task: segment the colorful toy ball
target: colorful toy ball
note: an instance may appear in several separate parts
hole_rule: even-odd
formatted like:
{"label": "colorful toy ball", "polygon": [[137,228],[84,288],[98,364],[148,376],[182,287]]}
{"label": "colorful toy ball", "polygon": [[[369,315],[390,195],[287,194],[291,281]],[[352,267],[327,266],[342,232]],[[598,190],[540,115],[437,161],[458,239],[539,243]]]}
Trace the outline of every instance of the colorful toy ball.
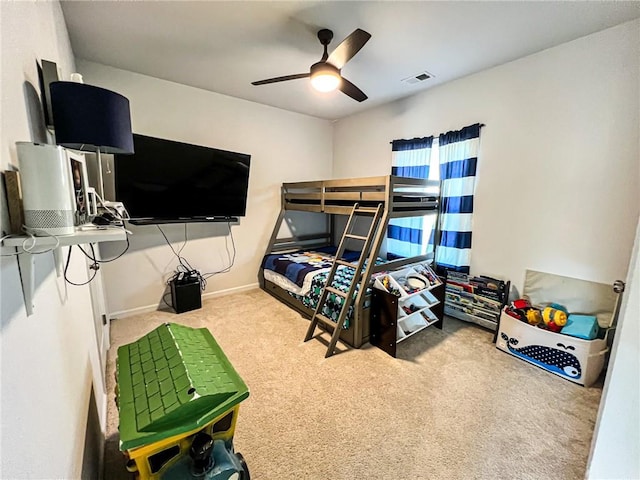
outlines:
{"label": "colorful toy ball", "polygon": [[550,307],[546,307],[542,312],[542,316],[544,323],[548,326],[552,323],[559,327],[563,327],[567,322],[567,313],[561,310],[554,308]]}

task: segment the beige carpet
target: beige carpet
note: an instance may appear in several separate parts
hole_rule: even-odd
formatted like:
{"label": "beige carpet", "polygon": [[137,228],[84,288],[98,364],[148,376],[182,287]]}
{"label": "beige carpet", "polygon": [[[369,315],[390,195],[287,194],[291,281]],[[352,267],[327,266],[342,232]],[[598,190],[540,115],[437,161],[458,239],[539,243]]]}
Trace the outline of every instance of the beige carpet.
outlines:
{"label": "beige carpet", "polygon": [[[399,345],[397,360],[369,345],[359,350],[341,348],[345,352],[324,360],[325,346],[318,340],[302,343],[309,321],[258,289],[205,301],[202,309],[178,315],[166,312],[156,312],[114,321],[108,367],[109,389],[112,393],[116,347],[135,340],[163,322],[176,322],[195,327],[208,327],[249,387],[251,396],[242,404],[235,438],[235,448],[245,456],[253,480],[298,479],[582,479],[584,475],[602,387],[582,388],[495,349],[491,332],[447,317],[443,331],[431,327]],[[105,479],[109,480],[130,479],[117,445],[117,411],[110,395]]]}

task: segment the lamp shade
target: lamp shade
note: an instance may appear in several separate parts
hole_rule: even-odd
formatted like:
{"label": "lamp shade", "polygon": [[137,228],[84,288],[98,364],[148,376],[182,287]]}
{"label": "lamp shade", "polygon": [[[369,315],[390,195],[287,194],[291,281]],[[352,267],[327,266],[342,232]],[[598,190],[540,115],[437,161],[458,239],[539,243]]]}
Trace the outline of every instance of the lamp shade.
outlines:
{"label": "lamp shade", "polygon": [[127,98],[113,91],[90,85],[72,82],[51,82],[50,87],[51,100],[56,140],[58,145],[77,150],[107,153],[130,154],[134,153],[134,148],[131,124],[129,102]]}

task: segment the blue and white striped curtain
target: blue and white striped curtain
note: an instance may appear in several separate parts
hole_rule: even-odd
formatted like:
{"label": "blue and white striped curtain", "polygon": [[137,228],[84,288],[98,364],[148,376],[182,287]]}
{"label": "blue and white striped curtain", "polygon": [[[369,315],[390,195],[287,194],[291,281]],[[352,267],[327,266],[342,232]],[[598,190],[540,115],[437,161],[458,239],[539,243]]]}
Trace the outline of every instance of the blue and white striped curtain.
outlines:
{"label": "blue and white striped curtain", "polygon": [[459,131],[453,131],[440,135],[439,140],[440,173],[441,179],[440,240],[436,249],[436,262],[440,274],[448,270],[468,273],[470,264],[472,237],[472,226],[473,204],[478,151],[479,147],[480,123],[463,128]]}
{"label": "blue and white striped curtain", "polygon": [[[427,252],[429,238],[424,237],[430,233],[424,231],[424,219],[420,217],[407,217],[390,220],[387,231],[387,250],[388,258],[407,257],[421,255]],[[393,140],[392,145],[392,175],[416,178],[429,178],[429,167],[433,137],[426,137],[407,140]]]}

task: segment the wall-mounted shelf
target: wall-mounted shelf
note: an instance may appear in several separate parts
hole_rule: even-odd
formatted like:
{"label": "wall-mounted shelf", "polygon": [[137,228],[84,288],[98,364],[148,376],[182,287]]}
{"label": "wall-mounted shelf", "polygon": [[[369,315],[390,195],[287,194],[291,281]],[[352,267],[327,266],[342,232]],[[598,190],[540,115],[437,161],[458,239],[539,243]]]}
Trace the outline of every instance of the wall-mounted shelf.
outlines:
{"label": "wall-mounted shelf", "polygon": [[[126,240],[127,232],[121,227],[100,227],[89,230],[77,230],[73,235],[58,236],[32,237],[25,235],[7,238],[3,240],[2,247],[13,247],[18,249],[17,254],[25,306],[27,315],[32,315],[34,307],[33,302],[34,286],[35,253],[52,249],[55,261],[57,275],[62,276],[62,260],[61,247],[74,245]],[[24,249],[25,247],[34,252],[32,253]]]}

